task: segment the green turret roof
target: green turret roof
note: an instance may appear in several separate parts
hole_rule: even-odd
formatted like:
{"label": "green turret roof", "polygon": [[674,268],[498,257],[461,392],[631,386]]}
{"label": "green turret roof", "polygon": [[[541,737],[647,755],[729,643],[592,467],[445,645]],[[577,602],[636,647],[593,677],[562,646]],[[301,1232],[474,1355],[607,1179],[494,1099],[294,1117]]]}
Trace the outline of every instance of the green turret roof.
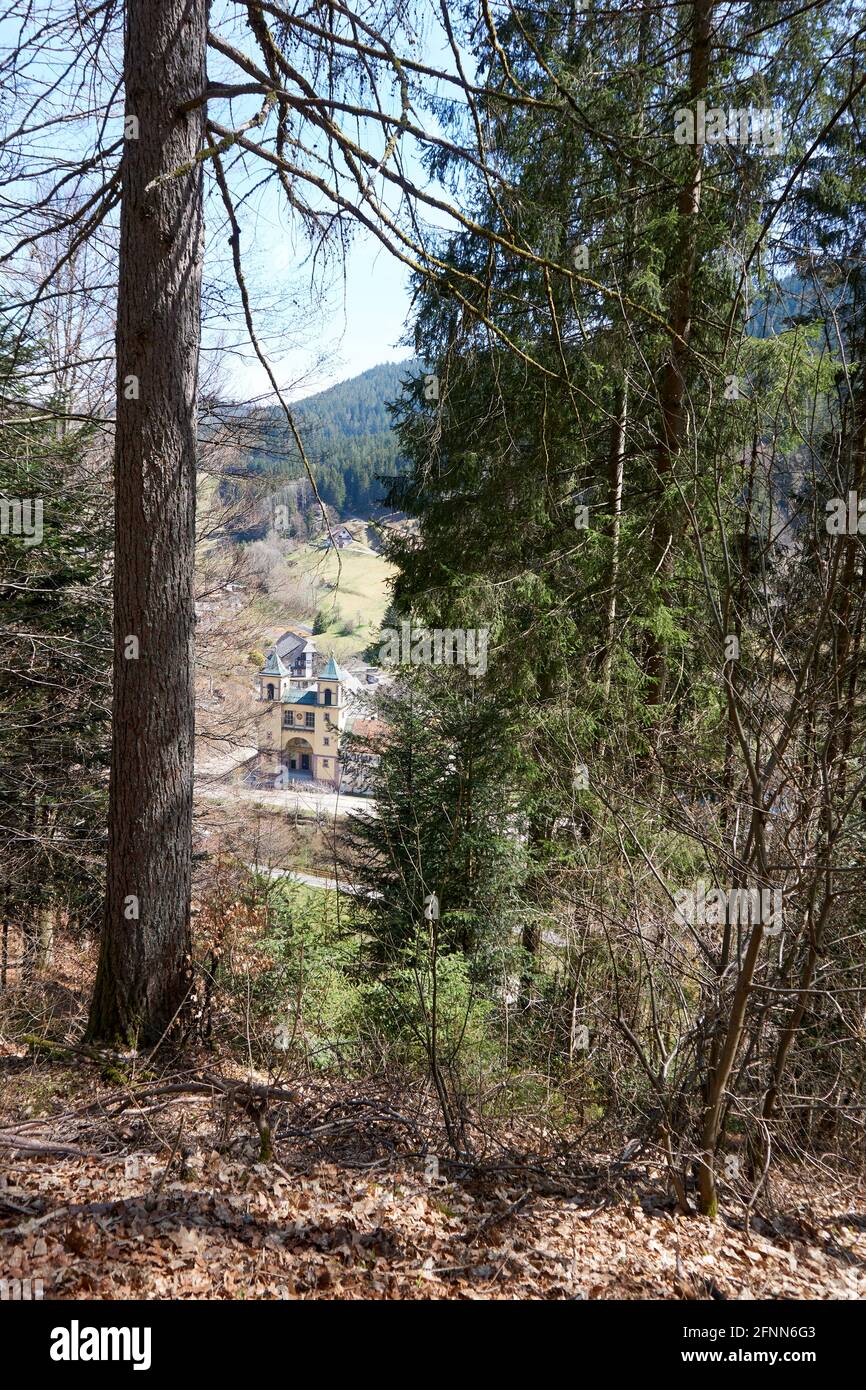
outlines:
{"label": "green turret roof", "polygon": [[267,658],[261,674],[266,675],[273,675],[285,677],[289,675],[288,671],[275,648],[270,653]]}
{"label": "green turret roof", "polygon": [[331,657],[326,666],[320,673],[319,679],[326,679],[342,681],[345,680],[345,676],[341,668],[338,666],[333,657]]}

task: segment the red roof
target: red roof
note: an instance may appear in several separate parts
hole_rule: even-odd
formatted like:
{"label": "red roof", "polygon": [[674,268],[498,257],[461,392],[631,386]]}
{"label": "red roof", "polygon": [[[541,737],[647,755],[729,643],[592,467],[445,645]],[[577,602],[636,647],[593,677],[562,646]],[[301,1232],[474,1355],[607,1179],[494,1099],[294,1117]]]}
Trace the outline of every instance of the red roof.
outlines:
{"label": "red roof", "polygon": [[350,733],[354,736],[371,741],[379,741],[384,740],[387,734],[387,725],[379,719],[371,718],[356,717],[352,723]]}

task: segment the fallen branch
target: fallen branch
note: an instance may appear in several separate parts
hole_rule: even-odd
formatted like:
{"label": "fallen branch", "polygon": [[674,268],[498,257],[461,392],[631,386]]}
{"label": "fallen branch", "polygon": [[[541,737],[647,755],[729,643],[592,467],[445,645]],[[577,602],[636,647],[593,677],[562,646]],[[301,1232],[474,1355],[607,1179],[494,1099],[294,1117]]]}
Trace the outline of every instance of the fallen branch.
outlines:
{"label": "fallen branch", "polygon": [[26,1137],[19,1134],[0,1133],[0,1146],[7,1147],[24,1153],[29,1152],[36,1154],[54,1154],[78,1157],[93,1156],[89,1152],[72,1145],[40,1140],[36,1138]]}

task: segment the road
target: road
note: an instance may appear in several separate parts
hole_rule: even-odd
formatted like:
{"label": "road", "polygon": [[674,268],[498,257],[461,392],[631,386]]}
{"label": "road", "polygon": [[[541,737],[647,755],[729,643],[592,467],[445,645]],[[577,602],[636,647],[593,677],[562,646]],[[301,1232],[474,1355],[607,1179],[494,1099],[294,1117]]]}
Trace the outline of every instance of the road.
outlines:
{"label": "road", "polygon": [[252,872],[271,879],[290,878],[304,885],[319,889],[328,889],[353,896],[381,897],[379,893],[363,889],[361,886],[330,878],[311,875],[294,869],[268,868],[262,865],[249,864],[245,866]]}
{"label": "road", "polygon": [[[300,883],[314,888],[334,890],[350,896],[363,896],[373,899],[379,899],[383,896],[377,891],[365,890],[359,885],[326,877],[316,876],[293,869],[269,868],[263,865],[247,864],[246,866],[251,872],[273,879],[289,877]],[[541,933],[545,944],[561,947],[566,945],[566,938],[548,928]]]}
{"label": "road", "polygon": [[293,787],[279,790],[251,787],[236,783],[196,779],[194,791],[196,797],[228,803],[254,803],[274,812],[306,814],[312,818],[342,818],[353,812],[364,812],[375,817],[375,803],[372,798],[316,791]]}

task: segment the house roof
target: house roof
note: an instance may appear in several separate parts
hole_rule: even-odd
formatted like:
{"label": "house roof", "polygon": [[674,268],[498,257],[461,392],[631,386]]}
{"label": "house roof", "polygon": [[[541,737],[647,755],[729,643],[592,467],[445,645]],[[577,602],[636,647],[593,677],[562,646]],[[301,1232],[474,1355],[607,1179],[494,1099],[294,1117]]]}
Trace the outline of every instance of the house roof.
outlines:
{"label": "house roof", "polygon": [[358,738],[373,742],[383,742],[387,735],[387,726],[381,719],[356,716],[348,721],[347,732]]}
{"label": "house roof", "polygon": [[365,738],[372,742],[384,738],[388,729],[381,719],[365,719],[359,716],[350,723],[349,732],[357,738]]}
{"label": "house roof", "polygon": [[315,643],[310,640],[310,636],[302,629],[294,630],[289,629],[278,638],[271,650],[276,652],[282,660],[292,662],[297,661],[301,653],[316,652]]}
{"label": "house roof", "polygon": [[310,705],[315,706],[317,703],[317,692],[313,689],[308,689],[302,692],[294,692],[290,690],[283,694],[281,702],[286,704],[297,705]]}

